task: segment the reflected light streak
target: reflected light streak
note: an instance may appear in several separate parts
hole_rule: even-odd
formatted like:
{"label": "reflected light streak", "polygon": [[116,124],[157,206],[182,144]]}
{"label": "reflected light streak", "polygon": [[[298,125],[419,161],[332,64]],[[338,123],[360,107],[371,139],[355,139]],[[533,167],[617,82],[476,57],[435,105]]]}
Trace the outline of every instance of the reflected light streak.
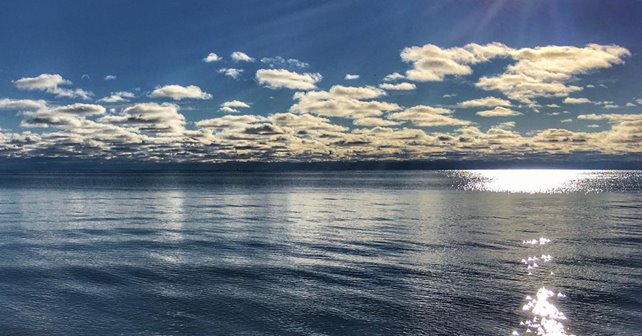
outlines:
{"label": "reflected light streak", "polygon": [[[575,336],[568,333],[563,322],[567,319],[565,315],[555,304],[555,299],[567,297],[560,292],[556,293],[542,285],[537,291],[534,297],[530,295],[526,295],[526,303],[521,309],[528,314],[528,319],[520,322],[520,326],[525,330],[521,334],[516,330],[512,332],[513,336],[532,334],[546,336]],[[522,263],[527,265],[528,275],[532,276],[534,271],[539,268],[537,261],[541,261],[546,264],[552,260],[551,254],[541,254],[541,257],[531,256],[522,260]],[[542,237],[538,239],[525,240],[521,243],[529,247],[542,246],[551,242],[549,238]],[[555,275],[552,271],[549,275]]]}
{"label": "reflected light streak", "polygon": [[503,169],[499,170],[476,170],[460,171],[455,175],[465,180],[461,187],[466,190],[473,190],[497,192],[526,193],[549,193],[570,192],[579,190],[581,183],[590,180],[596,179],[601,176],[594,171],[587,170],[541,169]]}

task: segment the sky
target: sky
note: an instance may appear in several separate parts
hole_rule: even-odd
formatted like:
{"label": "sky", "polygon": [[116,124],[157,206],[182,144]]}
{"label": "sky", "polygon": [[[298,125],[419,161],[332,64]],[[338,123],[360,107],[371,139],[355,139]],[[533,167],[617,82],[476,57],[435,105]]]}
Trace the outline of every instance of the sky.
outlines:
{"label": "sky", "polygon": [[472,160],[505,161],[543,159],[642,161],[642,23],[642,1],[623,0],[615,1],[251,1],[112,1],[2,1],[0,9],[0,157],[5,160],[40,159],[108,160],[123,159],[144,162],[289,162],[406,160]]}

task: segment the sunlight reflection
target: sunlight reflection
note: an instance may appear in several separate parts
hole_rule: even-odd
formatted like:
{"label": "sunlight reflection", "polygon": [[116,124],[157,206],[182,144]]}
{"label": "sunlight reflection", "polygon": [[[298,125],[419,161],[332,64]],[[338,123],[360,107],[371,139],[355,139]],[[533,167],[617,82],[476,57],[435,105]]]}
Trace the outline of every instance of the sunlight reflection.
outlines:
{"label": "sunlight reflection", "polygon": [[[563,312],[555,305],[557,299],[567,297],[560,292],[556,293],[552,290],[543,286],[539,288],[534,296],[528,295],[525,297],[526,303],[521,309],[528,314],[528,319],[519,323],[523,330],[521,334],[516,330],[511,334],[515,336],[531,334],[547,336],[572,336],[574,335],[568,334],[563,322],[567,319]],[[521,260],[523,264],[527,265],[528,275],[531,277],[540,266],[537,262],[547,263],[552,260],[552,255],[541,252],[541,256],[530,256]],[[522,243],[532,248],[536,246],[541,247],[551,242],[549,238],[541,237],[539,239],[525,240]],[[551,271],[550,276],[555,275]]]}
{"label": "sunlight reflection", "polygon": [[600,173],[588,170],[539,169],[501,169],[497,170],[475,170],[459,171],[454,175],[465,180],[460,187],[466,190],[473,190],[497,192],[530,193],[554,193],[578,191],[584,182],[597,179],[601,177]]}

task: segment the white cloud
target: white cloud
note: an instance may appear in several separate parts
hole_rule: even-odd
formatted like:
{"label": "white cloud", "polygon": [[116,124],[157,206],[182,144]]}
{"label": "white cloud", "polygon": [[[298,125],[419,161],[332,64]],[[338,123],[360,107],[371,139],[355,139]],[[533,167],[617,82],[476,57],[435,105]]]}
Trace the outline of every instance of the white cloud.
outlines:
{"label": "white cloud", "polygon": [[18,99],[20,100],[10,99],[0,99],[0,109],[14,110],[23,111],[29,110],[30,111],[42,109],[48,106],[47,105],[46,101],[42,100]]}
{"label": "white cloud", "polygon": [[592,102],[588,99],[583,97],[579,98],[570,97],[566,97],[563,101],[563,103],[568,104],[583,104],[590,103]]}
{"label": "white cloud", "polygon": [[253,62],[256,60],[245,53],[238,51],[234,51],[230,56],[233,61],[238,62]]}
{"label": "white cloud", "polygon": [[321,91],[299,92],[295,93],[294,98],[298,102],[290,107],[290,111],[301,113],[307,113],[329,117],[343,117],[355,119],[382,115],[384,112],[399,110],[400,106],[398,104],[371,100],[385,95],[385,91],[371,86],[363,87],[352,87],[335,85],[328,91]]}
{"label": "white cloud", "polygon": [[510,129],[514,128],[516,124],[515,121],[507,121],[498,124],[494,126],[495,128],[504,129]]}
{"label": "white cloud", "polygon": [[232,68],[222,68],[218,70],[218,73],[221,73],[225,75],[234,79],[237,79],[241,74],[244,70],[240,69]]}
{"label": "white cloud", "polygon": [[573,122],[573,120],[569,118],[570,119],[564,119],[559,122],[563,123],[569,123]]}
{"label": "white cloud", "polygon": [[131,98],[132,99],[136,97],[134,93],[129,92],[125,91],[122,91],[118,92],[112,92],[109,96],[102,98],[98,100],[99,102],[110,103],[114,103],[129,102]]}
{"label": "white cloud", "polygon": [[518,62],[508,66],[505,72],[497,76],[480,78],[476,86],[486,90],[498,90],[512,99],[527,103],[533,103],[533,98],[542,97],[565,97],[574,92],[582,90],[579,86],[567,84],[578,75],[602,68],[608,68],[615,64],[623,64],[623,58],[631,54],[627,49],[614,45],[605,45],[589,44],[583,48],[563,46],[547,46],[514,50],[510,52],[511,57]]}
{"label": "white cloud", "polygon": [[458,104],[457,106],[461,108],[467,108],[488,107],[494,107],[498,106],[509,107],[511,106],[511,102],[507,100],[494,97],[487,97],[465,101]]}
{"label": "white cloud", "polygon": [[174,100],[191,99],[199,99],[204,100],[212,98],[212,95],[203,91],[198,86],[192,85],[185,87],[178,85],[168,85],[157,88],[148,96],[154,98],[170,98]]}
{"label": "white cloud", "polygon": [[273,57],[264,57],[260,59],[261,62],[268,65],[273,68],[276,67],[285,67],[290,66],[300,68],[305,68],[309,67],[309,64],[304,62],[297,59],[292,58],[286,59],[280,56]]}
{"label": "white cloud", "polygon": [[256,72],[256,78],[260,85],[263,85],[272,89],[285,88],[297,90],[312,90],[316,88],[315,84],[323,78],[320,73],[298,73],[283,69],[261,69]]}
{"label": "white cloud", "polygon": [[223,107],[244,108],[249,108],[250,106],[250,105],[242,101],[236,100],[231,100],[233,101],[228,101],[221,104],[220,106]]}
{"label": "white cloud", "polygon": [[222,58],[215,53],[211,52],[213,53],[210,53],[205,57],[202,59],[203,62],[208,63],[216,62],[222,60]]}
{"label": "white cloud", "polygon": [[116,115],[107,115],[98,120],[101,122],[135,128],[143,132],[159,133],[180,134],[184,131],[185,117],[178,112],[178,106],[174,104],[166,103],[159,104],[155,103],[141,103],[126,108]]}
{"label": "white cloud", "polygon": [[390,126],[394,126],[399,124],[399,122],[384,119],[375,117],[364,117],[366,118],[362,118],[353,120],[353,124],[357,126],[379,126],[383,127]]}
{"label": "white cloud", "polygon": [[117,78],[117,76],[115,75],[106,75],[104,78],[105,81],[114,80],[118,79]]}
{"label": "white cloud", "polygon": [[515,116],[523,114],[521,113],[502,106],[497,106],[494,108],[495,109],[476,112],[476,115],[483,117],[498,117]]}
{"label": "white cloud", "polygon": [[588,120],[607,120],[615,122],[626,121],[642,121],[642,114],[616,114],[610,113],[612,114],[582,114],[577,116],[577,119]]}
{"label": "white cloud", "polygon": [[67,86],[72,84],[72,82],[63,78],[60,74],[42,74],[36,77],[27,77],[12,81],[15,87],[22,90],[35,90],[44,91],[56,95],[56,97],[67,98],[73,98],[90,99],[93,94],[90,92],[77,88],[78,89],[63,88],[59,86]]}
{"label": "white cloud", "polygon": [[451,117],[452,111],[448,109],[428,106],[426,105],[418,105],[399,112],[393,113],[388,116],[388,119],[402,121],[409,121],[418,126],[425,127],[454,126],[463,126],[472,124],[472,122]]}
{"label": "white cloud", "polygon": [[472,73],[472,69],[470,65],[488,61],[493,58],[500,56],[508,56],[512,49],[500,43],[492,43],[484,45],[475,44],[473,43],[460,48],[453,48],[443,49],[435,45],[429,44],[419,47],[411,47],[403,49],[401,53],[401,57],[403,61],[412,64],[412,68],[406,72],[406,77],[411,80],[420,81],[442,81],[447,75],[467,75]]}
{"label": "white cloud", "polygon": [[413,83],[403,82],[401,83],[394,84],[388,83],[383,83],[379,85],[379,88],[386,90],[400,91],[405,90],[415,90],[417,86]]}
{"label": "white cloud", "polygon": [[361,77],[357,74],[346,74],[344,78],[344,80],[356,80],[360,78]]}
{"label": "white cloud", "polygon": [[402,79],[405,79],[405,76],[397,72],[395,72],[385,76],[383,79],[385,81],[394,81]]}
{"label": "white cloud", "polygon": [[101,115],[105,113],[105,109],[102,105],[75,103],[75,104],[52,107],[47,107],[34,111],[24,112],[23,114],[25,118],[21,123],[21,127],[28,127],[45,128],[49,127],[66,128],[74,128],[81,127],[85,118],[83,117]]}
{"label": "white cloud", "polygon": [[248,108],[251,106],[250,105],[244,102],[237,100],[231,100],[233,101],[228,101],[221,104],[219,110],[220,112],[229,113],[238,113],[240,108]]}

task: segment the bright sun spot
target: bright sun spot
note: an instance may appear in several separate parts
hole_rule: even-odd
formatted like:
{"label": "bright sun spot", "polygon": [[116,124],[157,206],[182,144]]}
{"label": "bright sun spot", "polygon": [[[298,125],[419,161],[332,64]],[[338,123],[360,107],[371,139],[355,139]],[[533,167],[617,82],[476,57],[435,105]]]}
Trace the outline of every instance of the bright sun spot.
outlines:
{"label": "bright sun spot", "polygon": [[463,172],[459,175],[468,179],[463,189],[499,192],[530,193],[550,193],[572,191],[576,189],[580,182],[598,177],[594,173],[588,170],[562,170],[540,169],[508,169],[506,170],[471,170]]}

